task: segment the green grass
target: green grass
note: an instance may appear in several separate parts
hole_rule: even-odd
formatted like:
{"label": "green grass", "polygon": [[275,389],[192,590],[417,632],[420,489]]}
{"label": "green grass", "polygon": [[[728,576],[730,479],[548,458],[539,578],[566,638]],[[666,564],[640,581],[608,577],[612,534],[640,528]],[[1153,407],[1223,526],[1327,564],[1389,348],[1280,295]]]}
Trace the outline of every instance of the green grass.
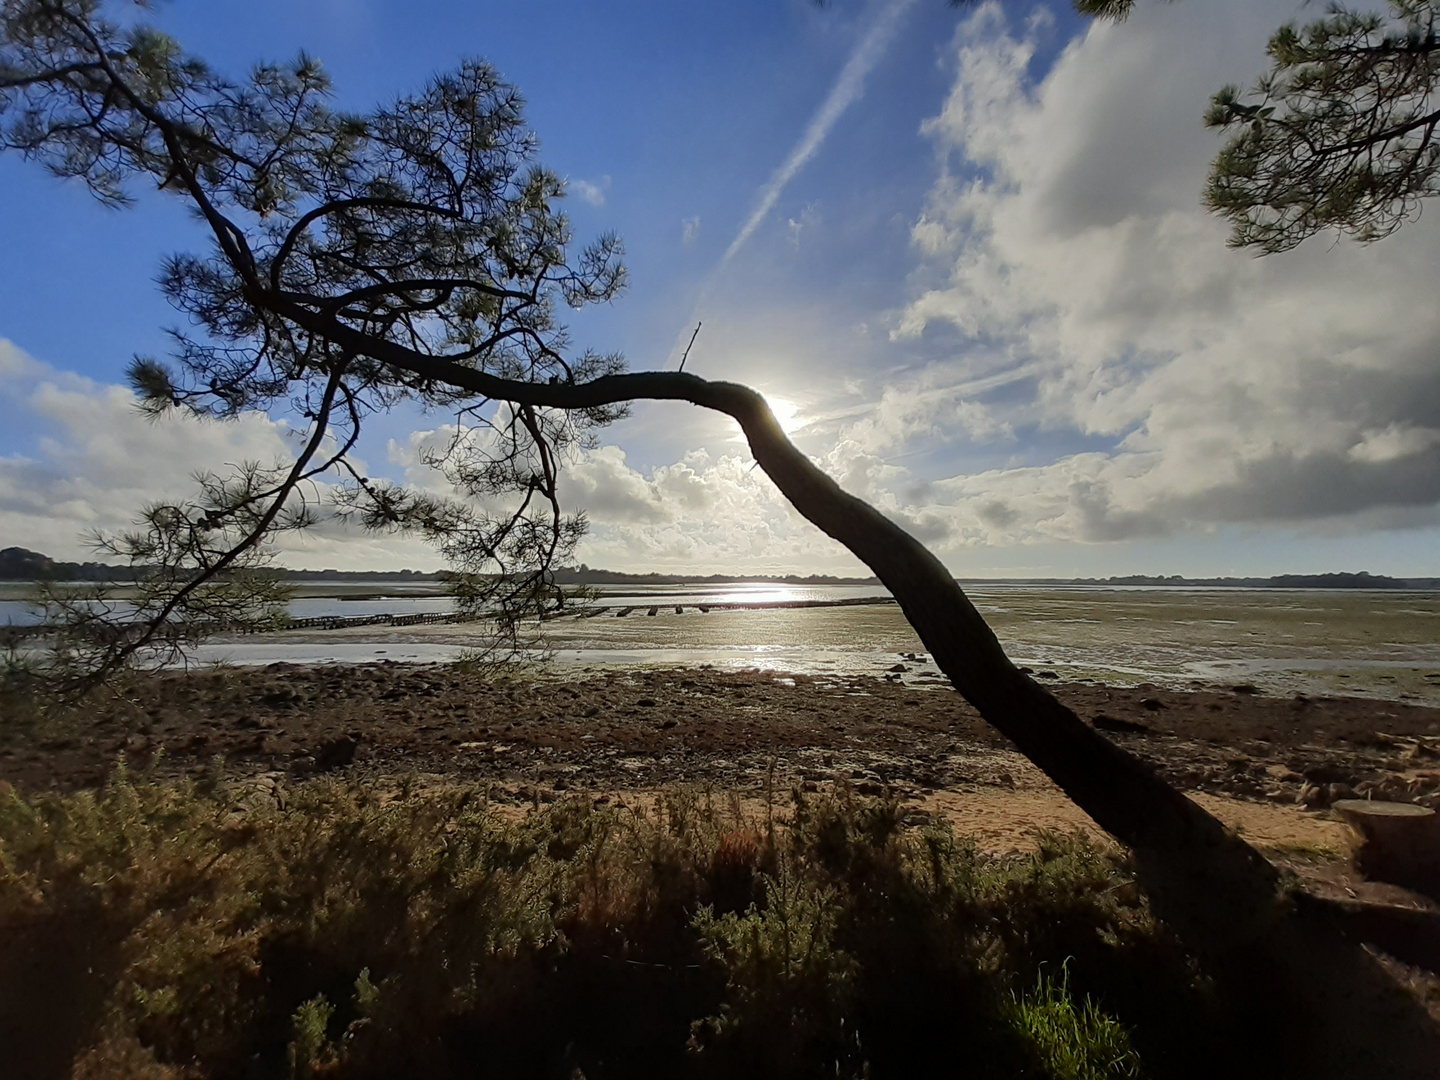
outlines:
{"label": "green grass", "polygon": [[1140,1058],[1131,1045],[1130,1032],[1087,997],[1077,1004],[1069,989],[1069,960],[1062,964],[1059,980],[1042,970],[1035,987],[1022,995],[1015,995],[1004,1014],[1011,1027],[1020,1033],[1032,1056],[1034,1066],[1055,1080],[1123,1080],[1141,1076]]}
{"label": "green grass", "polygon": [[670,791],[650,813],[566,801],[507,818],[478,791],[327,779],[286,786],[151,781],[120,771],[103,790],[58,797],[0,788],[0,1037],[16,1076],[155,1078],[454,1076],[568,1077],[847,1076],[1101,1077],[1138,1075],[1203,1076],[1223,1065],[1223,1016],[1194,965],[1151,917],[1120,857],[1073,837],[1050,836],[1030,858],[990,859],[942,825],[903,829],[894,803],[801,795],[753,820],[733,801],[700,791]]}

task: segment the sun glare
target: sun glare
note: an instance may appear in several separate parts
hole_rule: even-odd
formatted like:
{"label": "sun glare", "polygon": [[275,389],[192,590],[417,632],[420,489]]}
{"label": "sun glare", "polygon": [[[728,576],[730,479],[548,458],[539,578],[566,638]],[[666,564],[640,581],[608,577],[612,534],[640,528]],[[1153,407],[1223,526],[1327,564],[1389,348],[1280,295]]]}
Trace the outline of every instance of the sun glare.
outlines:
{"label": "sun glare", "polygon": [[783,398],[767,396],[766,400],[777,421],[788,437],[807,425],[799,416],[799,407],[793,403]]}

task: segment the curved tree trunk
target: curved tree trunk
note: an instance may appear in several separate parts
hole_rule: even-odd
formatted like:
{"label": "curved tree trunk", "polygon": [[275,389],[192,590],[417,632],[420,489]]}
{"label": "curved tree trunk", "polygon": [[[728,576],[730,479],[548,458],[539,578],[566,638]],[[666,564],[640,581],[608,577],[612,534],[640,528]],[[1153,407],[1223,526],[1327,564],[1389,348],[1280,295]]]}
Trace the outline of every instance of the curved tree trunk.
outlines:
{"label": "curved tree trunk", "polygon": [[739,418],[759,464],[803,515],[858,556],[894,595],[909,622],[958,692],[1104,829],[1134,851],[1149,885],[1165,894],[1166,918],[1192,928],[1209,948],[1224,948],[1263,932],[1274,906],[1279,874],[1262,856],[1198,805],[1165,782],[1151,768],[1089,726],[1010,661],[1000,643],[952,575],[928,549],[864,501],[846,493],[789,442],[762,401],[758,401]]}
{"label": "curved tree trunk", "polygon": [[736,392],[732,413],[741,424],[758,462],[799,512],[862,559],[893,593],[912,626],[957,690],[1102,827],[1133,850],[1140,876],[1155,909],[1224,982],[1255,1038],[1257,1075],[1313,1075],[1317,1069],[1352,1077],[1432,1077],[1440,1073],[1440,1042],[1433,1019],[1393,981],[1323,905],[1304,905],[1301,915],[1279,895],[1279,873],[1258,852],[1139,760],[1098,733],[1011,663],[995,636],[948,570],[924,546],[868,504],[846,493],[791,444],[758,394]]}
{"label": "curved tree trunk", "polygon": [[284,303],[279,313],[357,353],[497,400],[558,409],[580,409],[642,399],[683,401],[729,414],[741,424],[757,462],[801,514],[860,558],[892,592],[915,631],[959,693],[1113,837],[1129,847],[1155,911],[1227,986],[1228,995],[1272,1049],[1282,1042],[1284,1058],[1257,1063],[1267,1075],[1310,1075],[1317,1069],[1353,1077],[1434,1077],[1440,1070],[1440,1033],[1427,1013],[1389,977],[1322,903],[1294,904],[1282,894],[1279,872],[1258,852],[1136,758],[1094,730],[1010,662],[995,636],[948,570],[923,545],[864,501],[846,493],[789,441],[760,394],[747,387],[682,373],[654,372],[611,376],[580,384],[538,384],[509,380],[363,335],[339,321]]}
{"label": "curved tree trunk", "polygon": [[[1323,905],[1306,905],[1303,918],[1280,896],[1278,872],[1258,852],[1131,754],[1112,743],[1015,667],[956,580],[929,550],[867,503],[845,492],[791,444],[758,394],[735,392],[731,413],[741,423],[758,462],[800,513],[863,560],[893,593],[912,626],[957,690],[1102,827],[1133,850],[1140,876],[1156,910],[1226,983],[1231,998],[1256,1028],[1257,1064],[1265,1075],[1311,1075],[1317,1068],[1352,1077],[1431,1077],[1440,1073],[1440,1042],[1433,1019],[1399,987]],[[1288,1043],[1279,1059],[1266,1060],[1280,1041]]]}

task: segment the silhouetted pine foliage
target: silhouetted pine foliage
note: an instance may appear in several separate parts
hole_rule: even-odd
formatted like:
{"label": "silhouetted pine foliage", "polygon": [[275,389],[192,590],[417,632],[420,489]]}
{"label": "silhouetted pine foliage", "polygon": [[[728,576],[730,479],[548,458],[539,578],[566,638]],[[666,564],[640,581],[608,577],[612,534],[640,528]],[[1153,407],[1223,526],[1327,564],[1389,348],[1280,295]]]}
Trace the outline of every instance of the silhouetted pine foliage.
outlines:
{"label": "silhouetted pine foliage", "polygon": [[1440,0],[1390,0],[1388,15],[1333,6],[1324,18],[1303,26],[1285,25],[1272,36],[1267,49],[1273,66],[1245,95],[1231,85],[1215,94],[1205,122],[1231,132],[1212,169],[1204,197],[1208,206],[1232,222],[1231,244],[1270,253],[1288,250],[1314,234],[1332,230],[1369,242],[1387,236],[1419,211],[1421,201],[1440,190],[1440,105],[1435,98],[1440,79]]}

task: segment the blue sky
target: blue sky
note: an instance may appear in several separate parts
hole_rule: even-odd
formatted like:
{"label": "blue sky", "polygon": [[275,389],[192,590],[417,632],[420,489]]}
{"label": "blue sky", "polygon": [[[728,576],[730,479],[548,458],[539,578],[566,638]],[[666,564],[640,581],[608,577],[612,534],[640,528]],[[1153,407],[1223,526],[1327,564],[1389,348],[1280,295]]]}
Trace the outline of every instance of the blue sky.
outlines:
{"label": "blue sky", "polygon": [[[848,486],[918,532],[960,576],[1357,570],[1438,574],[1440,402],[1433,289],[1440,249],[1429,218],[1372,248],[1322,239],[1266,261],[1224,249],[1224,226],[1200,212],[1197,198],[1216,139],[1198,121],[1210,90],[1260,74],[1266,35],[1302,9],[1283,0],[1212,0],[1146,5],[1126,25],[1091,27],[1060,6],[1013,4],[957,13],[939,0],[763,0],[722,4],[338,0],[175,0],[156,19],[193,51],[228,72],[309,49],[332,73],[340,105],[358,110],[410,89],[465,56],[484,56],[524,91],[545,163],[570,180],[569,211],[579,238],[612,229],[625,239],[631,286],[623,299],[572,321],[576,344],[625,352],[633,369],[673,366],[697,318],[705,323],[687,367],[703,375],[752,382],[774,398],[800,446]],[[18,158],[0,156],[0,540],[76,558],[83,529],[121,527],[143,500],[181,493],[194,468],[284,452],[288,426],[278,414],[216,429],[139,422],[118,382],[131,353],[164,353],[163,327],[176,321],[152,283],[161,256],[201,242],[179,201],[142,192],[137,209],[112,213]],[[853,572],[858,564],[792,513],[752,464],[729,422],[680,405],[641,405],[571,468],[565,494],[594,524],[580,557],[611,568]],[[434,566],[434,555],[402,537],[360,537],[330,525],[284,557],[303,566]],[[417,458],[426,441],[445,437],[446,417],[401,413],[372,426],[362,451],[372,473],[433,485]]]}

